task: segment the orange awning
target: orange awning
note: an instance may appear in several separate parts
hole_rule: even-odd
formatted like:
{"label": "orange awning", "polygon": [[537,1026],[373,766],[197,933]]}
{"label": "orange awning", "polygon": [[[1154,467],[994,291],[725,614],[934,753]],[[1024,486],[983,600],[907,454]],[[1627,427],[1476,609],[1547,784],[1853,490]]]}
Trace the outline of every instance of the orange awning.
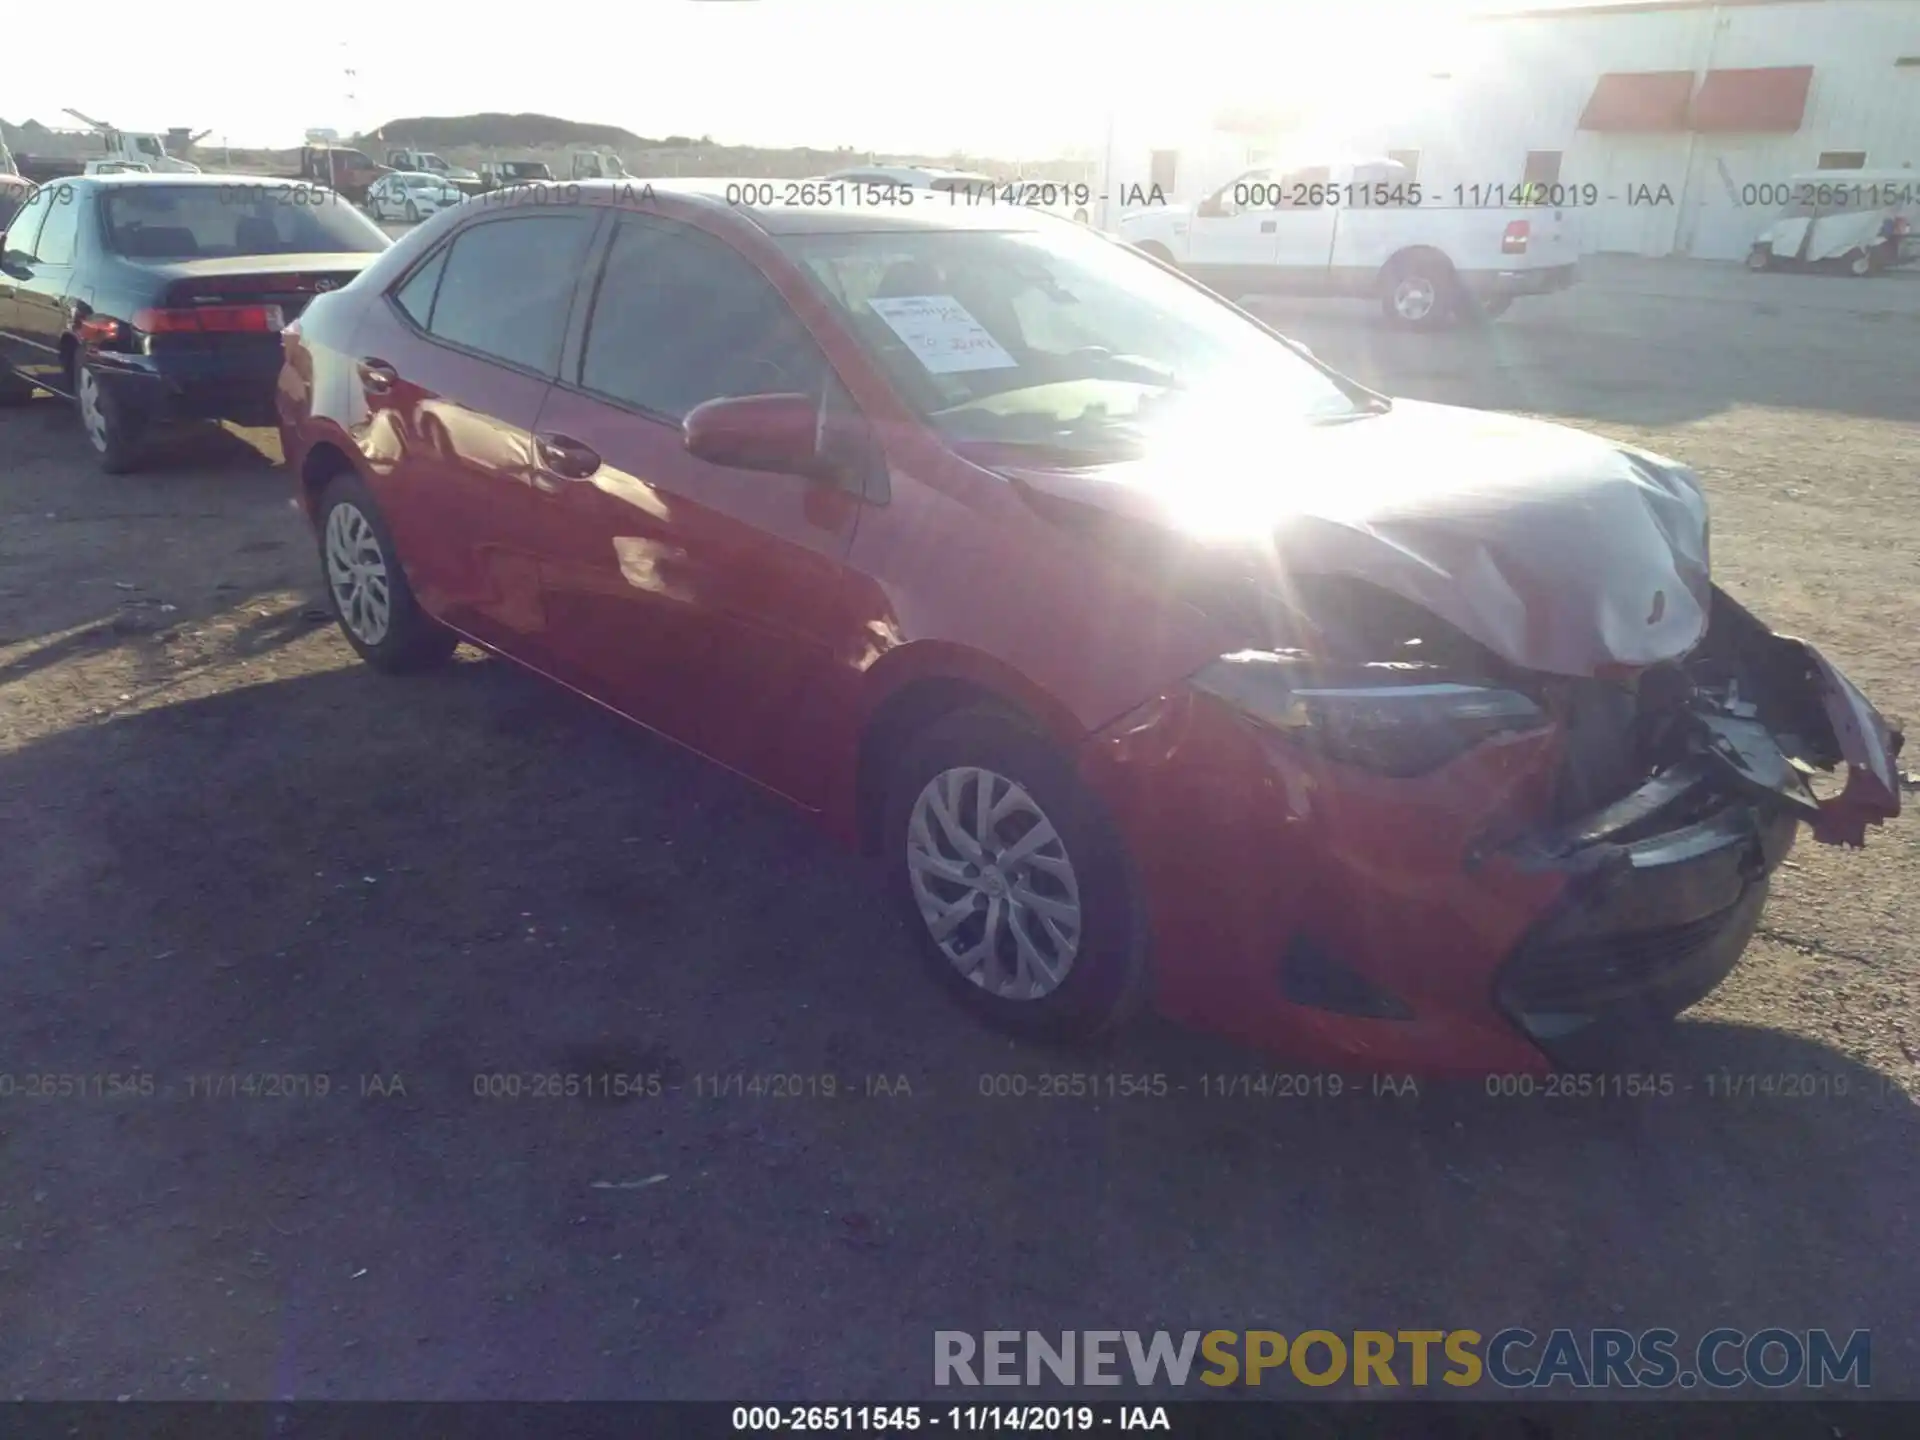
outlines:
{"label": "orange awning", "polygon": [[1693,80],[1692,71],[1610,72],[1601,75],[1579,121],[1580,130],[1619,133],[1656,133],[1684,131]]}
{"label": "orange awning", "polygon": [[1694,96],[1689,115],[1690,128],[1704,132],[1793,133],[1801,127],[1813,70],[1811,66],[1710,70]]}

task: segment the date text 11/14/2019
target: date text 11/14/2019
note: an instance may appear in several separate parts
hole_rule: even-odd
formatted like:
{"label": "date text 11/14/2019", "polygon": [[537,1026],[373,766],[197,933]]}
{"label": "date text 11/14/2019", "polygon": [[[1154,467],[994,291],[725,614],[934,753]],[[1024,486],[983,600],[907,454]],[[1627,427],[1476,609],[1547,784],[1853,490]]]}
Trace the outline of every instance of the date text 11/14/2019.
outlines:
{"label": "date text 11/14/2019", "polygon": [[1009,1431],[1048,1434],[1100,1430],[1171,1432],[1173,1428],[1166,1407],[1155,1405],[1076,1405],[968,1404],[939,1409],[914,1405],[743,1405],[732,1407],[731,1427],[734,1432],[860,1432],[906,1434],[925,1430],[958,1432]]}

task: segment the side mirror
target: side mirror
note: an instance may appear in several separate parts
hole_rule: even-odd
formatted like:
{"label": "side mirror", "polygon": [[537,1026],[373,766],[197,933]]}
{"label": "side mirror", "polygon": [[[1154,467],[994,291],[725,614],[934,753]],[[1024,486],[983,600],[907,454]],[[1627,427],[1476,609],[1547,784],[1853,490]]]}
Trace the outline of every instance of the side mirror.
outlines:
{"label": "side mirror", "polygon": [[683,441],[688,452],[700,459],[735,468],[798,475],[814,479],[828,478],[834,468],[824,450],[820,404],[815,398],[794,392],[714,399],[697,406],[683,421]]}

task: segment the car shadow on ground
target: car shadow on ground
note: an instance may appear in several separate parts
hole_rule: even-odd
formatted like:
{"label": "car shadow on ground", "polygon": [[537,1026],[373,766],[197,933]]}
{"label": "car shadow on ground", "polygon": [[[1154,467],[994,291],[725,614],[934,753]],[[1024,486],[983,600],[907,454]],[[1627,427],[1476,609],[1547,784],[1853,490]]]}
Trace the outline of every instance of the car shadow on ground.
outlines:
{"label": "car shadow on ground", "polygon": [[[279,462],[276,439],[264,449],[223,423],[199,422],[165,427],[151,434],[145,459],[132,476],[165,476],[178,471],[208,471],[238,473],[276,468]],[[14,407],[12,411],[38,427],[38,438],[72,452],[76,464],[97,464],[72,403],[47,391],[36,391],[24,406]],[[9,439],[31,432],[12,428]],[[254,430],[255,435],[270,435],[267,430]]]}
{"label": "car shadow on ground", "polygon": [[[45,1303],[0,1340],[0,1381],[13,1393],[103,1393],[178,1352],[220,1353],[232,1395],[463,1398],[736,1395],[744,1373],[766,1397],[929,1394],[933,1329],[1625,1326],[1875,1329],[1879,1395],[1912,1393],[1911,1300],[1920,1278],[1912,1205],[1920,1110],[1872,1072],[1807,1037],[1688,1022],[1635,1071],[1672,1077],[1671,1092],[1638,1099],[1491,1096],[1471,1085],[1322,1101],[1211,1093],[1204,1076],[1287,1071],[1285,1063],[1150,1022],[1097,1056],[1020,1047],[962,1020],[920,975],[868,861],[833,850],[786,806],[497,660],[470,661],[413,681],[336,668],[71,729],[0,756],[0,856],[0,951],[9,957],[0,1051],[50,1073],[148,1072],[157,1088],[139,1099],[12,1110],[0,1143],[8,1203],[50,1217],[8,1261],[14,1282]],[[645,1098],[506,1099],[490,1077],[588,1073],[659,1076]],[[208,1102],[205,1075],[263,1071],[331,1079],[328,1103]],[[1045,1075],[1164,1075],[1165,1091],[1138,1095],[1043,1093]],[[93,1368],[56,1386],[38,1365],[57,1332]],[[211,1312],[187,1280],[215,1272],[241,1304]],[[367,1076],[402,1078],[403,1098],[367,1093]],[[1806,1097],[1783,1093],[1782,1077],[1824,1076]],[[80,1303],[111,1276],[112,1306]],[[747,1085],[780,1075],[786,1098]]]}

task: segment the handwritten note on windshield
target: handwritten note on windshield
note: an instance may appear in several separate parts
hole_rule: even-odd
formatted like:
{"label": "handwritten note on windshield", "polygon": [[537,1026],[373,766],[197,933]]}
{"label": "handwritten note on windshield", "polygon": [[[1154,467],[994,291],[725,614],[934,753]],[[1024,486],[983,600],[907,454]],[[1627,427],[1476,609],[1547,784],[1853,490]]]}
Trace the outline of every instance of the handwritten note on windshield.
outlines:
{"label": "handwritten note on windshield", "polygon": [[943,374],[1017,367],[1017,362],[960,303],[948,295],[875,298],[867,302],[930,373]]}

